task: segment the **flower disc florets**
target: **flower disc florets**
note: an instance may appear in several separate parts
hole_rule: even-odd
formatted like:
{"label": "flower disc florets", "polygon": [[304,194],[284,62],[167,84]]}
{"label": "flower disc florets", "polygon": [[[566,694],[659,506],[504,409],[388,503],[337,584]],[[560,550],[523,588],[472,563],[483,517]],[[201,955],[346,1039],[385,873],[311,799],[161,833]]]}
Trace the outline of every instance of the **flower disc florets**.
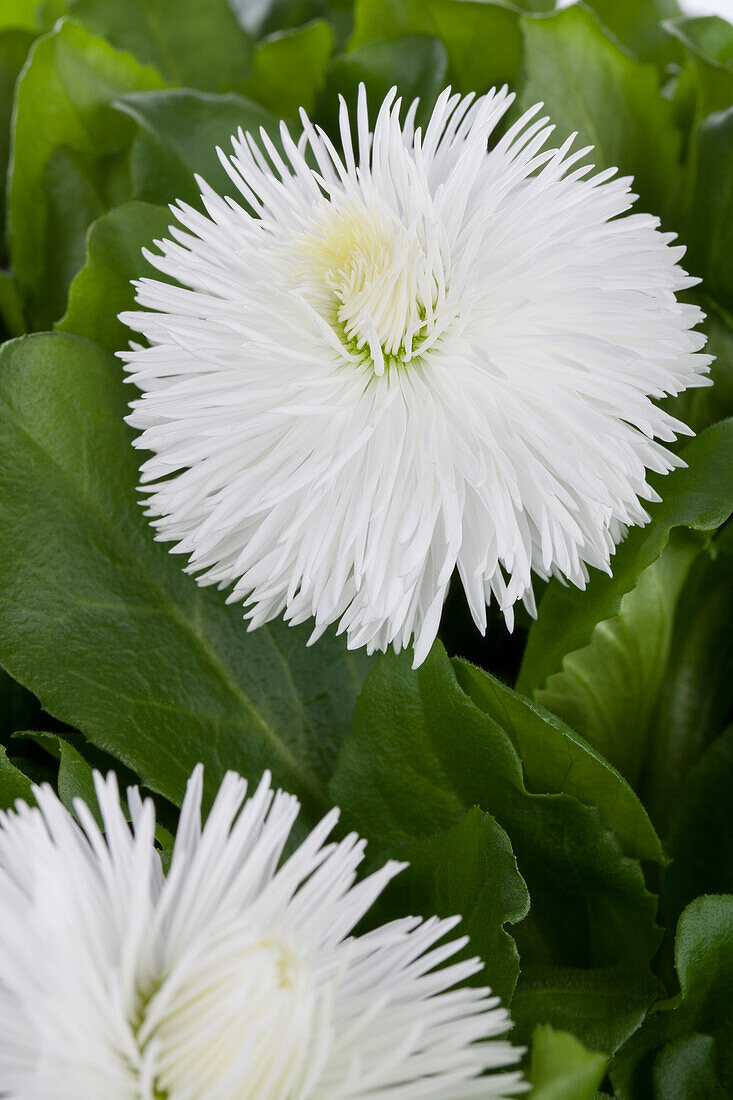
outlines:
{"label": "flower disc florets", "polygon": [[514,603],[521,598],[533,611],[532,574],[561,576],[582,587],[592,566],[606,570],[625,527],[648,519],[640,500],[655,500],[646,471],[667,472],[680,462],[653,438],[669,441],[686,428],[650,400],[705,382],[698,308],[677,302],[674,293],[695,283],[678,265],[683,252],[650,214],[625,215],[631,205],[630,180],[580,164],[590,149],[545,148],[553,128],[531,108],[489,148],[490,138],[513,100],[504,88],[475,100],[442,93],[424,133],[415,127],[415,104],[402,122],[394,92],[384,100],[372,134],[362,88],[354,136],[345,104],[340,113],[340,150],[303,115],[303,135],[296,145],[283,125],[278,149],[265,132],[233,138],[234,156],[221,158],[245,205],[221,197],[200,180],[205,215],[180,202],[173,210],[180,223],[147,259],[180,287],[142,278],[136,286],[141,311],[122,316],[149,344],[124,353],[131,379],[143,392],[130,417],[140,447],[155,453],[141,468],[148,509],[161,539],[174,542],[202,583],[233,586],[228,599],[244,602],[253,628],[283,613],[293,624],[315,617],[315,638],[332,622],[347,634],[350,647],[400,648],[414,639],[416,664],[424,658],[436,633],[448,584],[457,567],[479,629],[493,595],[511,626]]}
{"label": "flower disc florets", "polygon": [[123,814],[114,777],[95,779],[104,834],[82,801],[75,803],[78,824],[48,787],[34,789],[38,809],[18,803],[16,813],[0,813],[0,1094],[8,1100],[416,1100],[454,1100],[515,1096],[527,1088],[515,1066],[523,1051],[501,1038],[512,1023],[489,990],[460,985],[482,967],[477,959],[446,964],[466,943],[465,938],[441,942],[458,921],[403,919],[356,937],[352,931],[401,865],[393,863],[357,883],[365,843],[353,834],[338,843],[327,841],[339,815],[333,810],[288,859],[281,858],[299,809],[296,799],[271,789],[268,775],[246,802],[246,783],[233,773],[226,776],[204,827],[201,823],[202,772],[198,768],[189,785],[167,874],[154,843],[155,817],[152,803],[128,790],[132,828]]}

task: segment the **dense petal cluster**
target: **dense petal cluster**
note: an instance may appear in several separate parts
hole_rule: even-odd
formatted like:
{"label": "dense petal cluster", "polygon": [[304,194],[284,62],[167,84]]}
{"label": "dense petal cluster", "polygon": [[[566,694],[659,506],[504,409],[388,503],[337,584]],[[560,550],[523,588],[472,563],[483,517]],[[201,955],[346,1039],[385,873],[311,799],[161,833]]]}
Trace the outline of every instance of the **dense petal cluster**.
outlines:
{"label": "dense petal cluster", "polygon": [[462,938],[441,942],[457,921],[403,919],[356,937],[350,933],[401,865],[392,863],[357,884],[356,872],[365,844],[353,834],[339,843],[327,842],[338,816],[333,810],[288,859],[281,858],[299,810],[295,798],[272,790],[267,775],[247,801],[245,781],[230,772],[205,823],[201,826],[201,768],[191,778],[167,874],[154,843],[155,808],[134,789],[127,791],[132,827],[123,814],[114,777],[95,777],[104,835],[84,802],[76,802],[78,824],[48,787],[34,789],[38,809],[18,803],[15,812],[0,814],[0,1093],[9,1100],[328,1100],[451,1100],[514,1096],[525,1089],[520,1072],[504,1068],[516,1063],[522,1052],[501,1038],[512,1022],[487,989],[456,986],[482,968],[478,960],[445,963],[467,942]]}
{"label": "dense petal cluster", "polygon": [[476,99],[443,92],[424,131],[415,127],[415,103],[402,118],[394,91],[383,102],[372,133],[362,88],[354,131],[342,102],[339,149],[303,115],[303,134],[296,144],[283,124],[278,147],[269,136],[238,133],[231,158],[220,156],[241,201],[221,197],[200,179],[205,214],[181,202],[172,208],[178,223],[148,261],[178,285],[144,277],[136,285],[140,310],[122,316],[148,343],[121,354],[142,396],[132,404],[138,446],[155,453],[141,467],[147,507],[161,540],[172,541],[202,582],[232,588],[228,599],[245,603],[252,628],[282,614],[293,624],[315,618],[314,638],[335,622],[353,647],[415,646],[415,663],[424,659],[435,636],[448,585],[457,567],[476,625],[485,630],[487,603],[494,597],[510,624],[517,599],[533,610],[532,575],[558,575],[583,587],[590,566],[609,571],[612,552],[628,526],[648,519],[641,501],[656,499],[646,471],[667,472],[679,462],[661,443],[687,430],[652,401],[706,381],[699,308],[676,301],[675,293],[696,283],[678,265],[684,251],[650,214],[629,214],[631,180],[585,164],[590,148],[547,147],[553,129],[536,104],[494,141],[493,135],[514,98],[505,88]]}

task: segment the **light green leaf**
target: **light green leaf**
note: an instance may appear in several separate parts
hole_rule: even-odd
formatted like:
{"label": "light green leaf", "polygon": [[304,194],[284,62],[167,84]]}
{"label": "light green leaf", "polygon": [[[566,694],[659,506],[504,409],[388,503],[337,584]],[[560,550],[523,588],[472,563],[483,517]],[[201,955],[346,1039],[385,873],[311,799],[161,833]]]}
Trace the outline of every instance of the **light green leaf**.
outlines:
{"label": "light green leaf", "polygon": [[521,48],[521,38],[516,10],[500,4],[473,0],[356,0],[354,33],[349,44],[349,50],[369,43],[389,41],[406,36],[425,35],[440,39],[445,45],[449,64],[448,81],[459,92],[486,92],[492,85],[514,84],[517,77]]}
{"label": "light green leaf", "polygon": [[420,100],[417,116],[417,125],[424,124],[429,117],[438,95],[447,83],[447,55],[443,43],[437,39],[423,36],[412,36],[381,43],[368,44],[357,48],[335,59],[329,69],[326,90],[322,98],[323,108],[320,117],[325,127],[338,134],[338,94],[344,97],[354,118],[356,108],[359,84],[363,81],[367,89],[370,118],[374,122],[382,101],[391,88],[395,85],[406,106],[416,98]]}
{"label": "light green leaf", "polygon": [[[53,253],[55,234],[61,229],[54,218],[46,187],[54,178],[47,175],[53,154],[64,146],[67,166],[71,161],[84,170],[105,206],[112,205],[124,195],[124,151],[135,130],[130,120],[111,109],[111,100],[126,90],[162,86],[162,80],[153,68],[142,68],[131,56],[118,52],[77,25],[67,22],[36,42],[17,87],[9,192],[9,239],[12,264],[30,327],[49,327],[63,310],[67,287],[60,276]],[[76,254],[84,256],[82,242]]]}
{"label": "light green leaf", "polygon": [[165,205],[179,199],[194,203],[199,203],[199,192],[193,173],[199,173],[219,193],[231,194],[236,189],[220,164],[216,150],[219,145],[227,153],[231,152],[230,138],[240,128],[258,135],[261,125],[277,140],[278,121],[260,105],[233,93],[219,96],[183,89],[134,94],[119,97],[116,104],[120,112],[130,116],[141,128],[130,156],[134,198]]}
{"label": "light green leaf", "polygon": [[636,586],[644,570],[660,556],[674,527],[685,527],[702,531],[713,531],[725,521],[733,509],[733,420],[726,420],[708,428],[685,447],[681,454],[688,465],[663,478],[651,478],[664,500],[648,508],[652,521],[646,526],[632,529],[612,559],[613,577],[594,571],[585,591],[550,582],[541,602],[537,621],[531,628],[517,687],[526,694],[545,686],[549,676],[561,669],[565,656],[588,645],[597,624],[618,614],[623,596]]}
{"label": "light green leaf", "polygon": [[69,15],[93,33],[107,39],[115,48],[128,51],[144,64],[153,65],[170,83],[216,92],[242,89],[251,65],[252,46],[249,37],[241,27],[226,0],[124,0],[123,4],[102,0],[72,0],[68,8]]}
{"label": "light green leaf", "polygon": [[40,16],[40,0],[4,0],[0,12],[0,31],[7,28],[16,29],[22,29],[38,33],[43,26]]}
{"label": "light green leaf", "polygon": [[509,734],[522,759],[524,775],[529,789],[535,792],[571,795],[586,805],[596,806],[605,827],[614,831],[627,855],[644,860],[664,859],[660,841],[641,802],[617,770],[569,726],[544,707],[513,691],[486,671],[456,659],[453,663],[458,682],[476,705],[500,724]]}
{"label": "light green leaf", "polygon": [[667,208],[676,176],[680,139],[673,120],[672,106],[659,93],[656,69],[632,59],[604,30],[594,14],[580,4],[545,17],[523,16],[521,22],[524,44],[518,112],[541,100],[556,129],[558,142],[562,142],[571,132],[578,131],[577,147],[590,143],[595,147],[590,158],[597,168],[618,167],[622,175],[634,175],[634,191],[640,195],[639,208],[662,214]]}
{"label": "light green leaf", "polygon": [[615,765],[633,786],[637,784],[644,763],[660,690],[669,658],[676,609],[680,591],[700,547],[698,539],[686,532],[676,532],[660,558],[643,572],[636,587],[623,596],[618,614],[596,626],[589,646],[566,655],[561,671],[550,676],[544,688],[535,693],[537,699],[561,717]]}
{"label": "light green leaf", "polygon": [[383,655],[367,680],[356,707],[353,732],[344,742],[330,791],[343,810],[348,823],[364,833],[381,851],[390,852],[437,834],[460,823],[474,805],[491,814],[507,833],[532,899],[531,913],[515,930],[524,966],[538,960],[579,967],[608,966],[621,962],[642,967],[655,950],[659,936],[654,924],[656,902],[646,891],[639,865],[624,855],[616,837],[603,826],[599,812],[566,794],[534,794],[526,790],[520,758],[512,741],[511,728],[498,710],[490,715],[479,709],[460,687],[452,666],[438,643],[420,669],[412,671],[408,656]]}
{"label": "light green leaf", "polygon": [[678,17],[681,13],[677,0],[584,0],[586,6],[595,11],[602,23],[616,39],[640,60],[664,64],[672,60],[675,50],[662,25],[662,20]]}
{"label": "light green leaf", "polygon": [[570,1033],[555,1030],[546,1024],[535,1028],[533,1036],[529,1081],[533,1085],[529,1100],[592,1100],[604,1076],[607,1059],[604,1054],[590,1052]]}
{"label": "light green leaf", "polygon": [[[88,337],[113,353],[126,346],[131,333],[118,319],[118,312],[134,307],[134,290],[130,281],[146,273],[154,274],[142,255],[142,248],[165,235],[173,219],[170,210],[161,206],[131,201],[105,214],[91,226],[88,237],[86,262],[71,285],[66,313],[56,325],[56,329]],[[155,278],[165,280],[165,276],[155,271]]]}
{"label": "light green leaf", "polygon": [[697,116],[697,122],[710,113],[728,108],[733,97],[733,27],[726,21],[714,16],[674,19],[664,24],[667,34],[681,46],[687,66],[681,77],[681,87],[675,95],[678,105],[682,97],[693,95],[697,101],[685,109]]}
{"label": "light green leaf", "polygon": [[308,631],[279,624],[247,634],[240,608],[227,607],[221,593],[201,588],[181,571],[179,561],[153,539],[136,499],[137,460],[124,419],[127,397],[117,362],[91,342],[64,334],[31,336],[6,344],[0,353],[0,540],[4,568],[0,580],[0,658],[13,676],[37,694],[46,711],[82,731],[89,740],[132,768],[151,789],[178,803],[194,764],[204,761],[209,791],[215,788],[228,767],[254,780],[269,767],[277,783],[301,796],[310,822],[328,805],[325,792],[339,741],[348,729],[365,659],[349,655],[340,641],[328,636],[310,650],[304,645]]}
{"label": "light green leaf", "polygon": [[317,20],[300,28],[277,32],[262,41],[255,50],[251,74],[243,87],[244,92],[279,117],[297,118],[301,106],[309,113],[313,112],[317,94],[325,84],[327,66],[334,48],[334,34],[330,24],[323,20]]}

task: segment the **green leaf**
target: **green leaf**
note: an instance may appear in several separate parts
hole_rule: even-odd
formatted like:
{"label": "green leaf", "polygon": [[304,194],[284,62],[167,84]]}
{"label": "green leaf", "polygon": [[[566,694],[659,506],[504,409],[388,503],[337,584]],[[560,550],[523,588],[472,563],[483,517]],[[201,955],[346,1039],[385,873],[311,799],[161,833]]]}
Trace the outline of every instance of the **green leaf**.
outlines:
{"label": "green leaf", "polygon": [[535,1027],[541,1024],[550,1024],[553,1028],[572,1033],[589,1049],[613,1053],[639,1028],[650,1006],[664,992],[661,984],[646,971],[622,967],[588,970],[546,967],[537,970],[530,976],[522,975],[511,1005],[516,1041],[528,1042]]}
{"label": "green leaf", "polygon": [[480,956],[485,968],[475,977],[478,984],[487,984],[506,1003],[510,1000],[519,974],[519,958],[514,938],[504,929],[507,923],[515,924],[526,917],[529,907],[529,897],[526,886],[518,870],[509,839],[492,816],[474,807],[453,827],[419,841],[401,845],[390,851],[390,856],[408,860],[411,865],[393,882],[380,914],[386,921],[411,913],[448,917],[458,914],[462,916],[460,932],[470,937],[470,942],[456,958]]}
{"label": "green leaf", "polygon": [[39,17],[40,0],[3,0],[3,4],[0,10],[0,30],[10,29],[22,29],[38,33],[42,28],[42,23]]}
{"label": "green leaf", "polygon": [[678,88],[675,99],[692,94],[695,98],[691,109],[699,122],[705,115],[728,108],[733,97],[733,26],[724,20],[713,16],[705,17],[673,19],[665,24],[666,33],[681,45],[688,65],[681,78],[681,94]]}
{"label": "green leaf", "polygon": [[317,94],[325,84],[328,63],[334,48],[334,34],[330,24],[323,20],[317,20],[300,28],[277,32],[261,42],[255,50],[251,74],[243,87],[244,92],[279,117],[298,118],[298,108],[302,107],[309,113],[313,112]]}
{"label": "green leaf", "polygon": [[35,37],[34,33],[25,29],[9,29],[0,32],[0,249],[4,252],[7,177],[10,154],[10,133],[15,84]]}
{"label": "green leaf", "polygon": [[284,30],[294,29],[307,22],[333,14],[333,9],[338,8],[338,2],[333,2],[329,5],[328,0],[230,0],[231,6],[236,15],[241,26],[245,28],[250,35],[257,38]]}
{"label": "green leaf", "polygon": [[641,1028],[617,1055],[611,1067],[611,1078],[620,1096],[634,1100],[674,1100],[687,1094],[666,1090],[674,1063],[678,1074],[681,1047],[668,1045],[694,1035],[708,1036],[712,1041],[702,1052],[697,1042],[686,1052],[699,1060],[701,1053],[706,1053],[704,1073],[713,1074],[717,1089],[704,1095],[712,1098],[719,1095],[721,1061],[729,1057],[733,1035],[733,1018],[730,1013],[733,1002],[733,895],[701,896],[686,908],[679,921],[675,949],[675,958],[680,987],[679,995],[656,1006]]}
{"label": "green leaf", "polygon": [[673,927],[686,905],[699,895],[733,893],[733,804],[729,793],[733,790],[733,725],[710,745],[686,778],[677,798],[667,847],[673,860],[664,877],[663,890],[665,922]]}
{"label": "green leaf", "polygon": [[638,859],[659,861],[664,858],[661,843],[642,804],[618,771],[576,732],[544,707],[513,691],[487,672],[460,660],[454,660],[453,664],[459,684],[475,704],[506,730],[522,759],[524,776],[529,789],[537,793],[569,794],[586,805],[597,807],[604,826],[615,832],[626,854]]}
{"label": "green leaf", "polygon": [[514,84],[517,77],[521,48],[521,38],[516,10],[500,4],[473,0],[356,0],[354,33],[349,44],[349,50],[369,43],[389,41],[405,36],[424,35],[440,39],[446,48],[449,66],[448,81],[458,92],[485,92],[493,85]]}
{"label": "green leaf", "polygon": [[700,548],[698,540],[685,531],[676,533],[658,560],[643,572],[636,587],[624,595],[617,615],[596,625],[589,645],[565,656],[562,671],[549,676],[545,687],[535,693],[538,700],[561,717],[615,765],[633,786],[638,782],[645,759],[648,741],[653,725],[659,693],[669,660],[677,601],[690,567]]}
{"label": "green leaf", "polygon": [[107,0],[72,0],[68,9],[70,16],[93,33],[106,39],[116,48],[128,51],[144,64],[154,66],[171,83],[217,92],[241,89],[250,68],[252,51],[250,39],[241,27],[226,0],[126,0],[122,3],[111,3]]}
{"label": "green leaf", "polygon": [[240,608],[227,607],[222,594],[199,586],[181,571],[179,561],[155,541],[136,500],[137,460],[124,419],[128,397],[116,362],[93,343],[67,334],[29,336],[6,344],[0,353],[0,542],[4,567],[0,580],[0,658],[13,676],[36,693],[46,711],[82,731],[88,739],[133,769],[148,787],[179,803],[192,767],[204,761],[209,791],[215,789],[226,768],[233,768],[255,781],[267,766],[279,784],[301,796],[311,823],[327,804],[325,790],[339,742],[349,727],[364,658],[349,655],[340,641],[327,636],[312,650],[304,646],[308,631],[279,624],[247,634]]}
{"label": "green leaf", "polygon": [[[88,337],[113,353],[126,346],[130,337],[129,329],[118,320],[119,311],[133,307],[135,293],[130,281],[152,270],[142,256],[142,248],[165,235],[172,220],[172,215],[166,207],[131,201],[105,214],[91,226],[88,237],[86,263],[71,284],[66,313],[56,325],[56,329]],[[156,272],[154,277],[165,280],[165,276]]]}
{"label": "green leaf", "polygon": [[438,643],[418,671],[411,670],[408,656],[383,655],[367,680],[356,706],[353,731],[343,744],[330,792],[348,821],[386,853],[435,835],[461,822],[467,810],[475,806],[491,814],[508,835],[532,900],[530,915],[515,931],[524,967],[539,960],[577,967],[609,966],[620,962],[641,967],[655,950],[659,939],[654,923],[655,901],[646,891],[638,864],[624,855],[615,836],[605,829],[598,811],[565,794],[534,794],[526,790],[520,758],[500,713],[489,715],[478,708],[460,687],[452,666]]}
{"label": "green leaf", "polygon": [[116,103],[118,109],[131,117],[141,129],[130,156],[134,198],[165,205],[178,198],[193,203],[199,202],[199,190],[193,175],[199,173],[219,193],[230,194],[236,189],[219,162],[216,147],[221,146],[226,153],[231,151],[230,138],[240,127],[257,135],[261,126],[268,130],[273,138],[277,137],[278,121],[261,106],[234,93],[218,96],[185,88],[147,93],[136,93],[120,97]]}
{"label": "green leaf", "polygon": [[17,799],[21,799],[32,804],[31,782],[22,772],[11,763],[7,756],[5,748],[0,745],[0,810],[11,808]]}
{"label": "green leaf", "polygon": [[656,68],[634,60],[605,32],[593,13],[578,4],[545,17],[521,17],[524,46],[518,112],[541,100],[555,127],[559,143],[573,131],[578,131],[577,146],[593,144],[592,162],[600,169],[617,166],[622,174],[634,175],[634,190],[640,195],[639,207],[659,214],[667,209],[676,176],[680,139],[673,120],[672,106],[659,93]]}
{"label": "green leaf", "polygon": [[533,1087],[530,1096],[531,1100],[592,1100],[604,1076],[607,1059],[604,1054],[587,1051],[575,1037],[567,1032],[557,1031],[547,1025],[536,1027],[533,1036],[531,1060],[528,1078]]}
{"label": "green leaf", "polygon": [[715,1043],[711,1036],[704,1035],[690,1035],[671,1043],[662,1050],[654,1064],[654,1100],[729,1100],[730,1091],[723,1086],[715,1071]]}
{"label": "green leaf", "polygon": [[661,22],[681,15],[678,0],[584,0],[585,5],[595,12],[603,24],[620,43],[641,60],[663,64],[672,60],[675,52]]}
{"label": "green leaf", "polygon": [[669,815],[676,803],[680,785],[709,742],[728,722],[733,711],[733,679],[730,674],[733,657],[733,638],[730,627],[733,616],[733,527],[727,526],[694,565],[679,601],[668,666],[662,687],[641,786],[645,802],[659,827],[666,830]]}
{"label": "green leaf", "polygon": [[713,114],[703,120],[698,127],[694,157],[695,179],[688,214],[681,227],[680,238],[687,246],[686,267],[692,274],[702,277],[704,290],[726,310],[733,311],[733,106],[729,109]]}
{"label": "green leaf", "polygon": [[421,36],[411,36],[382,43],[368,44],[357,48],[335,59],[329,69],[326,89],[321,99],[322,110],[319,116],[325,128],[336,134],[338,130],[339,93],[345,98],[353,117],[356,109],[359,83],[364,82],[367,88],[370,119],[375,119],[382,101],[391,88],[396,85],[405,106],[418,97],[420,101],[417,116],[418,125],[427,121],[439,94],[447,82],[447,56],[444,44],[437,39]]}
{"label": "green leaf", "polygon": [[[17,87],[8,205],[9,209],[9,238],[12,264],[30,327],[49,327],[62,311],[66,296],[68,272],[60,279],[53,241],[61,226],[54,220],[46,185],[53,182],[53,169],[48,167],[55,152],[65,146],[67,167],[75,159],[106,206],[120,201],[124,178],[122,157],[135,129],[129,119],[111,110],[111,101],[123,91],[160,86],[162,81],[154,69],[141,67],[132,57],[118,52],[80,27],[68,22],[36,42]],[[83,255],[83,235],[76,255]]]}
{"label": "green leaf", "polygon": [[595,571],[584,591],[553,581],[548,585],[540,605],[538,617],[530,631],[517,687],[526,694],[544,687],[549,676],[562,668],[565,656],[588,645],[597,624],[618,614],[623,596],[636,586],[644,570],[660,556],[674,528],[685,527],[702,531],[713,531],[725,521],[733,509],[733,420],[726,420],[708,428],[686,446],[680,455],[688,465],[666,476],[649,479],[664,499],[648,508],[652,520],[647,526],[632,529],[612,560],[613,577]]}

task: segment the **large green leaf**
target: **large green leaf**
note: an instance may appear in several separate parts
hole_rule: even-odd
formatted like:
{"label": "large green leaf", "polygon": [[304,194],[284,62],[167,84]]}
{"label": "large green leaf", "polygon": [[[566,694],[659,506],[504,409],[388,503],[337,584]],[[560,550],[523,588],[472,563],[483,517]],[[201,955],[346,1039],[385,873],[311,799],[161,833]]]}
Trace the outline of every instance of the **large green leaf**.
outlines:
{"label": "large green leaf", "polygon": [[644,570],[660,556],[674,527],[682,527],[711,532],[725,521],[733,509],[733,420],[727,420],[707,428],[680,453],[688,465],[663,478],[651,478],[664,500],[648,508],[652,521],[646,526],[632,529],[612,560],[613,577],[596,571],[584,591],[551,581],[540,604],[538,617],[530,632],[517,687],[528,693],[544,687],[549,676],[561,669],[565,656],[588,645],[597,624],[618,614],[623,596],[636,586]]}
{"label": "large green leaf", "polygon": [[[520,759],[505,718],[498,707],[492,715],[477,707],[462,689],[442,648],[437,643],[425,663],[415,672],[410,667],[409,656],[383,656],[367,680],[356,707],[353,732],[343,744],[331,789],[334,799],[343,807],[346,819],[384,851],[394,851],[459,824],[467,811],[476,805],[495,818],[508,835],[532,900],[530,915],[516,930],[524,967],[543,960],[578,967],[607,966],[622,962],[642,967],[659,943],[654,921],[656,902],[646,891],[639,865],[624,855],[616,837],[604,827],[599,811],[564,793],[536,794],[526,790]],[[518,713],[511,718],[515,729],[520,721]],[[537,721],[532,711],[527,721]]]}
{"label": "large green leaf", "polygon": [[687,532],[677,532],[661,557],[644,571],[637,586],[623,596],[618,614],[596,626],[589,645],[566,656],[561,671],[550,676],[544,688],[536,692],[536,698],[565,720],[618,768],[630,783],[637,784],[645,760],[648,739],[653,725],[659,693],[668,663],[678,597],[693,560],[699,554],[699,542]]}
{"label": "large green leaf", "polygon": [[48,712],[79,729],[94,743],[130,766],[151,789],[179,802],[191,767],[203,760],[211,790],[228,767],[254,779],[268,766],[278,782],[303,798],[310,821],[326,805],[325,789],[339,741],[350,726],[363,658],[354,659],[335,638],[327,637],[313,649],[305,648],[306,632],[277,624],[248,635],[239,608],[227,607],[221,594],[198,586],[180,571],[180,562],[154,541],[136,500],[136,457],[124,419],[127,396],[115,359],[87,340],[64,334],[31,336],[6,344],[0,354],[0,544],[4,566],[0,581],[0,659],[14,677],[35,692]]}
{"label": "large green leaf", "polygon": [[[130,280],[153,272],[142,256],[142,248],[165,235],[173,219],[169,208],[140,202],[129,202],[103,215],[89,230],[86,262],[71,285],[66,313],[55,328],[88,337],[113,353],[126,346],[131,332],[118,319],[119,312],[133,307],[135,293]],[[156,278],[165,280],[165,276],[155,272]]]}
{"label": "large green leaf", "polygon": [[167,205],[177,199],[198,203],[199,191],[193,173],[199,173],[216,191],[231,194],[235,189],[219,160],[216,150],[218,145],[227,153],[231,152],[230,138],[240,127],[257,135],[262,125],[276,138],[278,121],[262,107],[248,99],[233,93],[219,96],[185,89],[176,89],[149,93],[135,93],[120,97],[116,103],[117,108],[136,122],[140,130],[131,154],[133,197],[149,202]]}
{"label": "large green leaf", "polygon": [[515,924],[526,917],[529,907],[529,896],[506,833],[491,816],[476,807],[466,813],[458,824],[419,841],[399,844],[390,854],[409,861],[410,866],[395,880],[379,910],[380,922],[410,913],[448,917],[458,914],[462,916],[460,931],[471,939],[462,952],[463,957],[479,956],[485,963],[475,980],[479,984],[489,984],[495,993],[508,1003],[514,990],[519,972],[519,958],[515,942],[504,926],[508,923]]}
{"label": "large green leaf", "polygon": [[536,1028],[533,1036],[531,1060],[528,1078],[533,1087],[529,1100],[592,1100],[604,1076],[607,1059],[605,1055],[587,1051],[574,1036],[566,1032],[557,1031],[547,1025],[541,1025]]}
{"label": "large green leaf", "polygon": [[522,975],[511,1005],[518,1041],[528,1042],[535,1027],[544,1024],[573,1034],[589,1049],[613,1053],[639,1028],[651,1004],[663,993],[663,987],[649,972],[640,969],[620,967],[586,970],[546,966],[535,968],[530,975]]}
{"label": "large green leaf", "polygon": [[426,35],[440,39],[445,45],[449,64],[448,81],[459,92],[485,92],[493,85],[514,84],[517,76],[521,49],[521,38],[516,10],[500,4],[475,0],[356,0],[354,33],[349,44],[350,49],[372,42],[381,42],[412,35]]}
{"label": "large green leaf", "polygon": [[662,64],[670,61],[674,55],[674,48],[661,22],[679,16],[681,12],[677,0],[584,0],[586,6],[594,10],[605,27],[640,60]]}
{"label": "large green leaf", "polygon": [[334,48],[334,34],[330,24],[324,20],[316,20],[303,27],[277,32],[260,43],[255,50],[251,74],[243,88],[244,92],[279,117],[297,118],[299,108],[303,107],[307,112],[312,113],[318,93],[324,85],[328,63]]}
{"label": "large green leaf", "polygon": [[663,893],[665,923],[674,926],[681,912],[690,901],[702,894],[733,893],[733,803],[730,796],[733,786],[733,725],[711,744],[691,771],[679,792],[672,819],[668,848],[673,861],[664,876]]}
{"label": "large green leaf", "polygon": [[641,802],[615,768],[569,726],[544,707],[513,691],[492,675],[463,661],[455,660],[453,664],[460,685],[478,707],[495,720],[507,731],[520,755],[526,784],[535,793],[570,794],[586,805],[596,806],[605,827],[615,832],[626,854],[642,860],[662,860],[663,854],[659,839]]}
{"label": "large green leaf", "polygon": [[[68,239],[64,217],[69,213],[71,194],[55,211],[47,186],[53,186],[60,173],[62,187],[84,187],[78,201],[86,209],[91,197],[107,208],[124,198],[127,186],[125,154],[135,128],[129,119],[110,108],[114,98],[124,91],[162,86],[162,78],[151,67],[142,67],[130,55],[121,53],[76,24],[66,22],[36,42],[17,87],[8,201],[11,260],[30,326],[38,328],[49,327],[63,312],[69,276],[68,264],[62,273],[58,265],[58,238]],[[76,225],[77,239],[72,255],[82,261],[85,226]]]}
{"label": "large green leaf", "polygon": [[578,145],[593,144],[592,161],[599,168],[618,167],[621,173],[634,175],[634,190],[640,195],[640,207],[656,213],[665,212],[672,194],[680,142],[670,103],[659,93],[656,69],[632,59],[603,29],[594,14],[579,4],[545,17],[525,16],[521,19],[524,47],[519,108],[527,108],[541,99],[556,128],[559,142],[573,131],[579,131]]}
{"label": "large green leaf", "polygon": [[371,120],[375,119],[382,101],[394,84],[406,105],[416,98],[420,100],[417,116],[417,124],[424,124],[432,110],[438,95],[447,83],[448,62],[445,47],[439,39],[422,36],[410,36],[381,43],[369,43],[337,57],[329,68],[326,88],[321,100],[319,119],[332,134],[338,134],[339,95],[343,95],[355,118],[359,83],[363,82],[368,90],[368,103]]}
{"label": "large green leaf", "polygon": [[[711,16],[705,17],[674,19],[665,24],[666,33],[680,45],[687,64],[680,77],[680,84],[675,95],[679,110],[682,106],[699,120],[710,113],[728,108],[733,97],[733,27],[723,19]],[[692,103],[688,106],[681,102],[686,97],[692,98]]]}
{"label": "large green leaf", "polygon": [[242,89],[250,67],[252,50],[250,38],[241,27],[226,0],[124,0],[123,4],[104,0],[72,0],[68,8],[70,16],[92,32],[106,39],[116,48],[128,51],[144,64],[154,65],[170,83],[216,92]]}
{"label": "large green leaf", "polygon": [[656,1006],[640,1030],[616,1056],[611,1069],[611,1078],[622,1100],[687,1100],[687,1094],[669,1088],[672,1059],[677,1063],[675,1077],[679,1078],[680,1040],[698,1035],[707,1036],[710,1041],[701,1049],[699,1043],[693,1043],[686,1051],[686,1057],[695,1059],[697,1080],[708,1078],[716,1086],[705,1097],[729,1095],[725,1087],[731,1085],[731,1046],[733,1036],[733,895],[711,895],[698,898],[687,907],[679,920],[675,949],[676,964],[680,987],[679,995]]}

